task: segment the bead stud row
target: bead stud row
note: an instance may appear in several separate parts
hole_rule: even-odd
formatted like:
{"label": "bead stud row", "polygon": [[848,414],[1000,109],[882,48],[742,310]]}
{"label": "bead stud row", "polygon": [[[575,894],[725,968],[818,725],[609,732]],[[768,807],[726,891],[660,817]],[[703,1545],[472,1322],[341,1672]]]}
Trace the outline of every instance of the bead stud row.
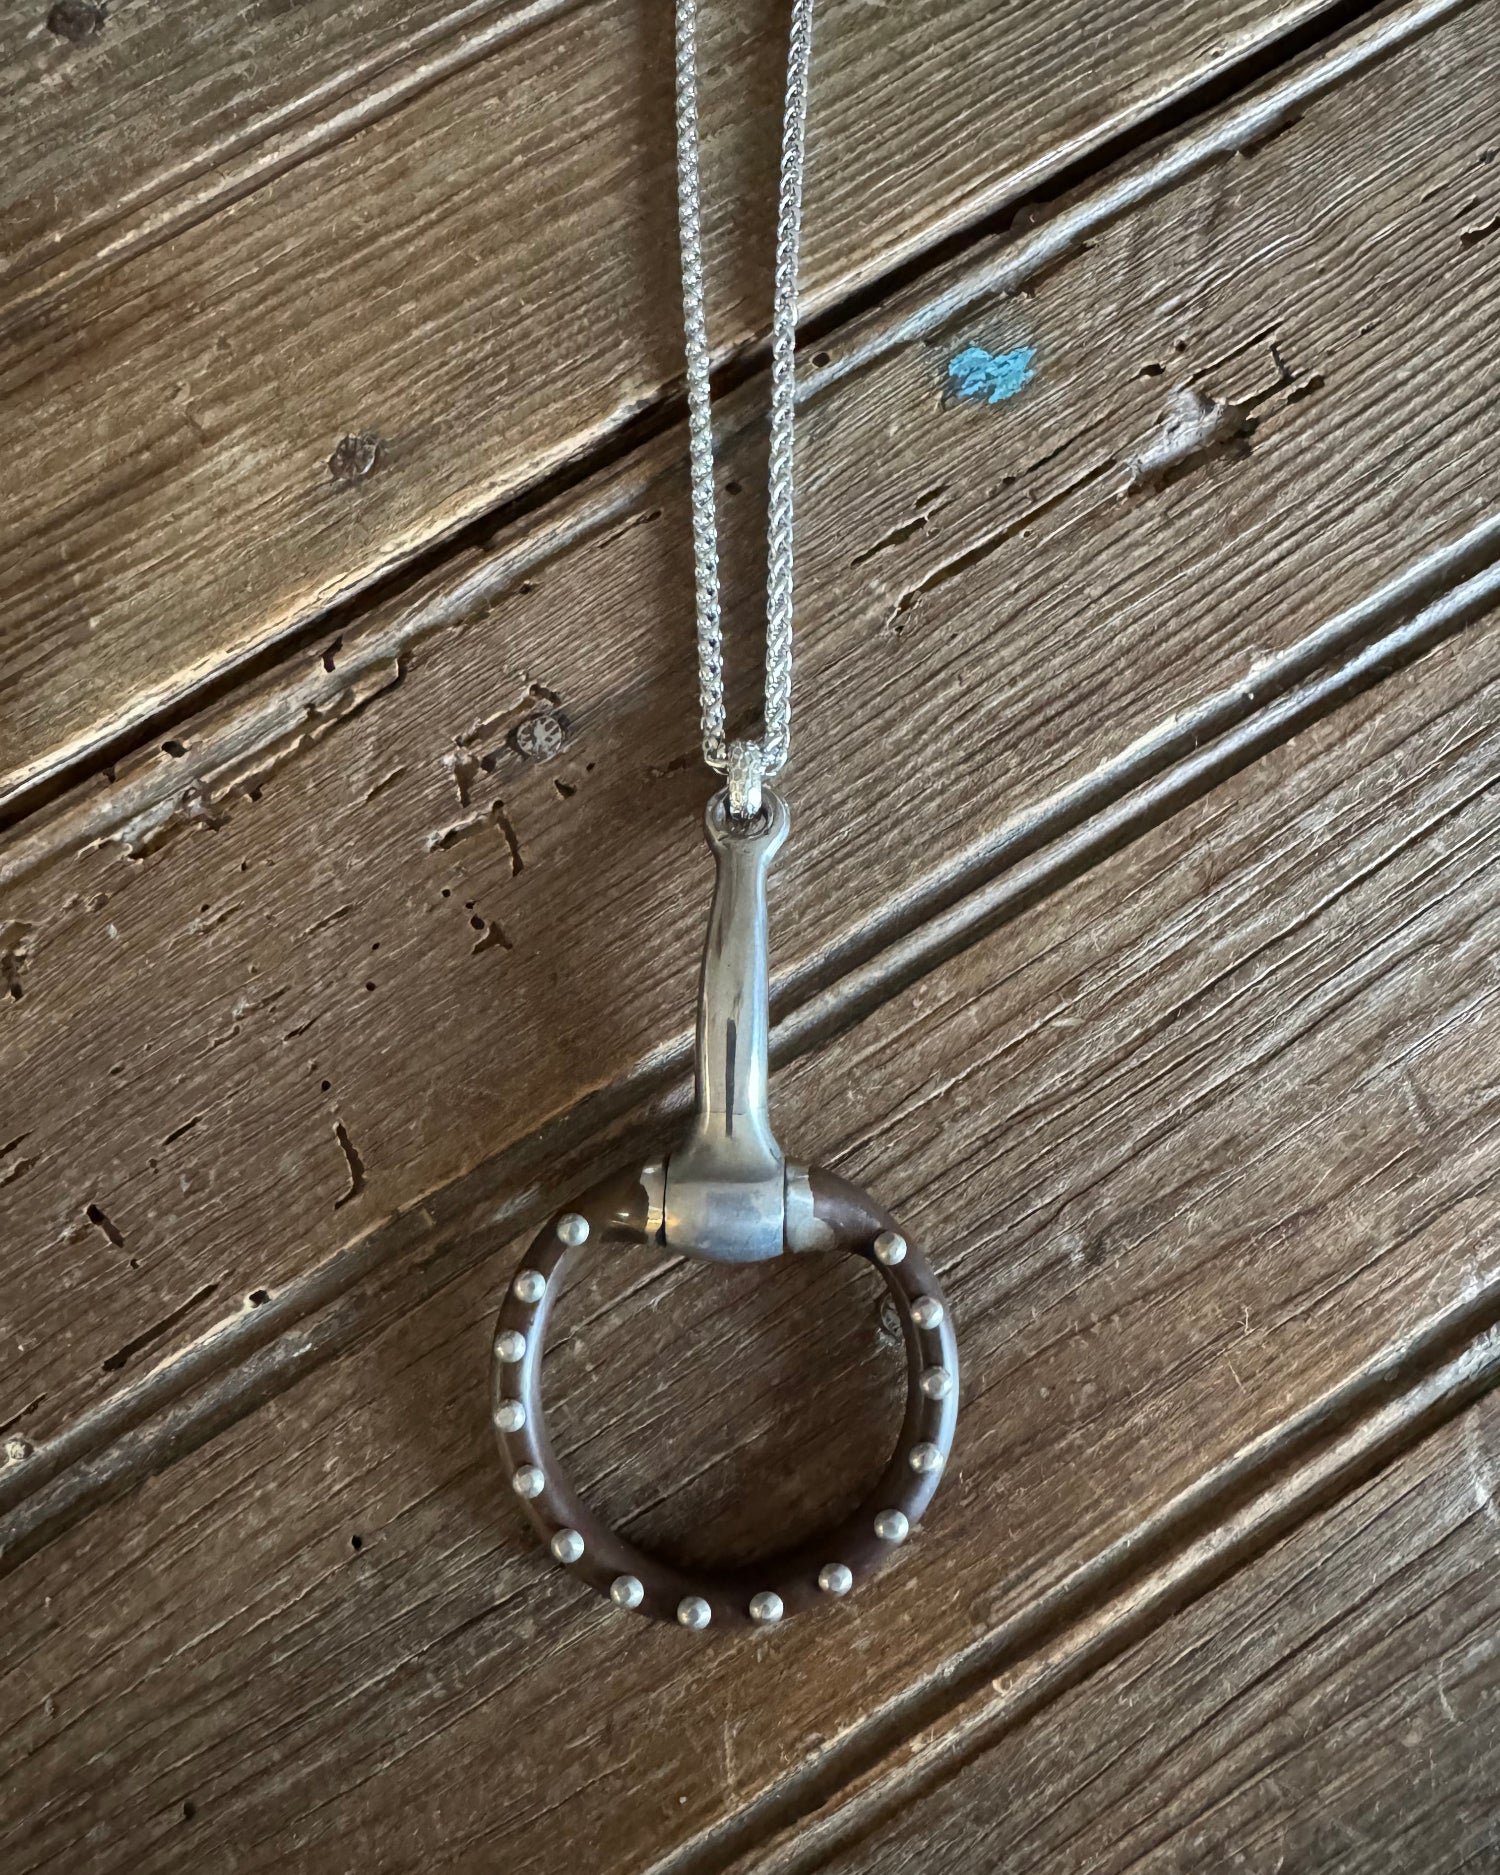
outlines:
{"label": "bead stud row", "polygon": [[[545,1297],[547,1279],[541,1271],[525,1267],[512,1279],[511,1292],[524,1306],[533,1307]],[[691,1631],[706,1628],[712,1621],[713,1607],[703,1596],[687,1595],[676,1605],[678,1623]],[[774,1625],[784,1617],[784,1600],[773,1590],[764,1590],[751,1597],[747,1612],[757,1625]],[[898,1508],[880,1511],[873,1522],[876,1535],[885,1543],[900,1544],[910,1535],[910,1520]],[[558,1563],[575,1565],[585,1554],[585,1540],[576,1529],[559,1529],[548,1545]],[[844,1563],[828,1563],[818,1571],[818,1587],[825,1593],[841,1597],[853,1589],[853,1571]],[[624,1573],[613,1580],[609,1593],[614,1604],[624,1610],[642,1606],[645,1587],[636,1576]],[[873,1241],[875,1259],[887,1267],[898,1266],[909,1248],[900,1233],[885,1230]],[[939,1446],[924,1440],[912,1448],[907,1459],[914,1472],[931,1474],[941,1470],[945,1459]],[[522,1331],[510,1329],[497,1336],[496,1353],[503,1364],[517,1364],[525,1358],[529,1341]],[[528,1464],[517,1467],[511,1482],[518,1495],[530,1499],[540,1495],[547,1483],[540,1467]],[[912,1304],[912,1319],[921,1330],[934,1331],[944,1320],[943,1304],[934,1297],[922,1296]],[[939,1364],[925,1369],[919,1383],[924,1396],[941,1401],[952,1389],[952,1374]],[[506,1399],[496,1409],[495,1422],[500,1431],[512,1434],[525,1428],[527,1411],[519,1399]],[[572,1212],[557,1219],[556,1234],[569,1247],[579,1247],[589,1237],[589,1223]]]}

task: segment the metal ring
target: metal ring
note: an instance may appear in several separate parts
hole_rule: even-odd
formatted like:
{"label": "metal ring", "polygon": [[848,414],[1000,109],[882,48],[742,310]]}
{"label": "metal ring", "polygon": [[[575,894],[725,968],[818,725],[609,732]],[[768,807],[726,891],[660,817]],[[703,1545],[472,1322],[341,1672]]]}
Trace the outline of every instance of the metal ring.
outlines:
{"label": "metal ring", "polygon": [[563,1471],[547,1435],[541,1392],[541,1366],[548,1315],[569,1264],[591,1250],[651,1241],[649,1169],[611,1178],[566,1206],[534,1238],[506,1293],[495,1331],[491,1409],[495,1431],[517,1500],[556,1561],[621,1607],[692,1628],[768,1625],[821,1602],[837,1601],[884,1565],[917,1526],[932,1499],[951,1452],[958,1405],[958,1356],[951,1315],[932,1270],[884,1211],[859,1189],[816,1169],[808,1174],[816,1217],[826,1227],[830,1247],[865,1257],[882,1275],[901,1321],[908,1366],[908,1401],[896,1448],[873,1492],[840,1525],[782,1554],[746,1568],[711,1573],[681,1570],[628,1542],[590,1510]]}

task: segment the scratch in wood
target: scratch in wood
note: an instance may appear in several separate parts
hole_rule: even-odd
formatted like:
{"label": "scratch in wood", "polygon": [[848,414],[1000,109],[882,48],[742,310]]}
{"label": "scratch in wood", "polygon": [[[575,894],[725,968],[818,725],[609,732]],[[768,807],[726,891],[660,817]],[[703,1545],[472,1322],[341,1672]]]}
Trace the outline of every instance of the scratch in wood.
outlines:
{"label": "scratch in wood", "polygon": [[607,548],[617,542],[621,537],[639,527],[649,525],[661,519],[664,510],[659,506],[655,506],[647,510],[627,516],[622,523],[603,535],[600,542],[601,547]]}
{"label": "scratch in wood", "polygon": [[346,903],[338,907],[333,911],[316,920],[304,930],[303,936],[307,937],[340,923],[352,914],[353,906]]}
{"label": "scratch in wood", "polygon": [[738,1783],[735,1744],[736,1723],[726,1715],[723,1722],[723,1773],[725,1786],[732,1800],[738,1800]]}
{"label": "scratch in wood", "polygon": [[477,813],[466,820],[429,835],[427,842],[427,851],[446,851],[472,835],[482,830],[487,823],[487,816]]}
{"label": "scratch in wood", "polygon": [[257,800],[268,781],[287,764],[328,735],[361,714],[375,700],[399,687],[406,675],[407,657],[405,651],[362,671],[332,695],[303,703],[301,720],[292,731],[278,723],[277,733],[256,749],[228,762],[211,781],[207,773],[194,776],[184,789],[158,801],[101,836],[93,845],[116,847],[126,859],[139,862],[184,831],[197,827],[216,832],[227,824],[231,803],[238,799]]}
{"label": "scratch in wood", "polygon": [[904,543],[929,525],[929,516],[922,514],[910,521],[895,527],[868,548],[851,558],[849,565],[851,570],[857,569],[887,550]]}
{"label": "scratch in wood", "polygon": [[349,1189],[335,1201],[334,1210],[338,1209],[357,1198],[365,1189],[365,1167],[362,1158],[341,1121],[336,1121],[334,1127],[335,1137],[345,1157],[350,1181]]}
{"label": "scratch in wood", "polygon": [[398,765],[370,788],[364,796],[361,805],[367,805],[390,787],[407,772],[405,765]]}
{"label": "scratch in wood", "polygon": [[502,800],[496,799],[489,808],[428,836],[427,851],[446,851],[466,839],[492,826],[498,827],[507,844],[512,877],[524,870],[524,861],[517,833],[506,812]]}
{"label": "scratch in wood", "polygon": [[1304,109],[1287,109],[1282,114],[1259,126],[1238,144],[1238,154],[1247,160],[1256,157],[1281,136],[1297,127],[1303,121]]}
{"label": "scratch in wood", "polygon": [[1055,493],[979,540],[971,547],[935,568],[902,594],[885,621],[887,627],[899,635],[904,628],[900,621],[926,595],[973,569],[1008,541],[1111,471],[1114,465],[1107,461],[1097,464],[1074,477]]}
{"label": "scratch in wood", "polygon": [[1294,404],[1324,388],[1326,378],[1320,373],[1312,373],[1302,382],[1292,384],[1285,401],[1289,405]]}
{"label": "scratch in wood", "polygon": [[206,909],[190,921],[188,928],[191,933],[199,935],[205,934],[226,922],[238,913],[242,907],[236,903],[222,908],[216,912],[210,912]]}
{"label": "scratch in wood", "polygon": [[176,1310],[127,1343],[102,1363],[103,1372],[115,1372],[123,1368],[133,1356],[169,1332],[194,1309],[214,1294],[219,1285],[217,1279],[202,1287]]}
{"label": "scratch in wood", "polygon": [[184,1136],[198,1125],[201,1116],[195,1115],[188,1120],[164,1136],[160,1143],[164,1146],[169,1145]]}
{"label": "scratch in wood", "polygon": [[700,758],[700,752],[695,748],[684,752],[664,763],[652,765],[646,771],[648,780],[658,781],[675,774],[684,772],[696,765]]}
{"label": "scratch in wood", "polygon": [[[44,1402],[47,1396],[43,1393],[38,1395],[25,1406],[15,1413],[0,1426],[0,1439],[12,1433],[21,1422],[35,1413]],[[25,1443],[23,1440],[16,1443]]]}

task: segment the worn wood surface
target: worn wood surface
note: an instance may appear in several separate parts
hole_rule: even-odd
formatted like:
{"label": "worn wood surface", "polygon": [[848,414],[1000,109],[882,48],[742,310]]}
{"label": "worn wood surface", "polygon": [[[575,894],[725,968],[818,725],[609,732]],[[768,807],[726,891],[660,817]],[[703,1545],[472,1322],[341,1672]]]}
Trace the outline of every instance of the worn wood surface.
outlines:
{"label": "worn wood surface", "polygon": [[[1285,744],[1022,918],[970,947],[779,1077],[785,1138],[881,1190],[933,1251],[962,1325],[968,1380],[956,1460],[926,1532],[856,1606],[773,1639],[713,1644],[622,1620],[540,1561],[504,1499],[478,1382],[509,1245],[8,1577],[4,1851],[17,1869],[423,1867],[560,1869],[602,1852],[611,1866],[708,1867],[740,1829],[779,1820],[860,1754],[866,1729],[927,1707],[970,1659],[992,1675],[1048,1598],[1076,1605],[1150,1537],[1158,1546],[1237,1488],[1248,1448],[1267,1443],[1446,1310],[1495,1307],[1493,1237],[1500,635],[1473,631]],[[800,1483],[869,1462],[858,1409],[881,1398],[879,1318],[809,1260],[782,1287],[726,1285],[619,1261],[571,1309],[574,1330],[553,1355],[565,1449],[608,1516],[635,1506],[635,1529],[708,1549],[811,1516]]]}
{"label": "worn wood surface", "polygon": [[1258,1875],[1297,1870],[1383,1875],[1395,1870],[1451,1875],[1500,1867],[1500,1510],[1500,1411],[1493,1394],[971,1764],[900,1820],[824,1866],[831,1875],[901,1875],[940,1866],[959,1875],[1002,1869],[1009,1875],[1181,1875],[1208,1869]]}
{"label": "worn wood surface", "polygon": [[[0,373],[6,489],[0,568],[5,657],[0,676],[0,802],[142,720],[613,432],[681,373],[672,176],[670,10],[638,0],[511,9],[531,30],[506,33],[472,9],[440,22],[387,5],[343,12],[278,8],[252,19],[243,54],[256,107],[276,119],[304,35],[322,43],[306,64],[307,109],[403,44],[441,31],[494,47],[418,83],[397,108],[353,120],[216,214],[203,203],[180,229],[19,310]],[[997,10],[982,0],[924,9],[833,2],[820,20],[807,208],[806,303],[812,311],[986,212],[1133,122],[1215,65],[1318,11],[1313,0],[1156,0],[1101,41],[1087,5]],[[200,167],[242,130],[224,39],[242,36],[242,14],[223,13],[177,72],[184,13],[126,9],[88,46],[57,41],[39,9],[20,56],[27,91],[93,128],[90,86],[126,86],[92,189],[154,189],[153,164]],[[728,352],[768,323],[775,158],[778,0],[710,7],[704,49],[711,316],[717,345]],[[60,169],[74,188],[73,139],[42,136],[21,113],[12,120],[34,158],[19,168],[22,231],[54,227]],[[164,140],[154,127],[184,89],[190,101]]]}
{"label": "worn wood surface", "polygon": [[[21,1871],[647,1869],[654,1875],[789,1875],[930,1861],[996,1867],[995,1792],[1011,1804],[1018,1867],[1375,1867],[1399,1830],[1402,1875],[1485,1864],[1494,1655],[1464,1641],[1487,1619],[1491,1405],[1460,1415],[1500,1379],[1494,1213],[1500,530],[1492,447],[1497,3],[1385,10],[1079,187],[1036,226],[970,240],[816,339],[803,399],[798,825],[777,892],[777,1100],[783,1138],[879,1190],[931,1249],[960,1316],[967,1380],[956,1463],[924,1531],[871,1592],[783,1635],[713,1643],[614,1617],[537,1556],[504,1490],[485,1421],[485,1344],[516,1231],[609,1154],[640,1151],[681,1102],[702,899],[680,433],[626,450],[622,420],[661,403],[672,373],[667,220],[663,19],[632,3],[213,15],[187,43],[171,9],[67,36],[75,11],[7,41],[37,125],[97,124],[97,162],[59,203],[55,137],[11,162],[10,352],[20,556],[7,563],[7,785],[29,783],[135,723],[153,734],[0,837],[0,1327],[0,1867]],[[561,1445],[604,1513],[685,1558],[756,1554],[809,1530],[864,1488],[896,1417],[900,1371],[873,1284],[819,1258],[737,1280],[642,1256],[603,1267],[570,1294],[548,1369]],[[831,307],[1318,12],[1313,5],[1142,8],[1100,44],[1087,10],[866,7],[826,9],[809,230],[814,303]],[[754,336],[765,275],[744,208],[772,167],[772,7],[712,14],[713,225],[725,346]],[[723,407],[731,583],[754,583],[764,387],[752,380]],[[350,609],[329,604],[521,487],[526,510]],[[1007,402],[965,400],[947,366],[973,346],[1032,350],[1033,378]],[[235,663],[313,614],[324,627],[251,677]],[[380,434],[373,472],[332,477],[339,435]],[[593,471],[542,506],[537,478],[599,444]],[[906,87],[887,148],[868,133],[895,70]],[[497,334],[472,319],[509,293],[518,316]],[[1163,1715],[1143,1740],[1119,1714],[1131,1698]],[[527,759],[544,717],[563,752]]]}
{"label": "worn wood surface", "polygon": [[[3,852],[9,1079],[3,1094],[4,1311],[16,1341],[0,1421],[38,1448],[178,1354],[190,1359],[377,1226],[605,1090],[684,1063],[707,868],[701,852],[686,612],[689,577],[675,438],[657,453],[670,472],[621,470],[494,555],[476,554],[396,606],[75,797]],[[980,297],[934,345],[900,345],[832,385],[806,412],[802,642],[796,837],[777,876],[778,986],[787,1007],[1007,852],[1027,828],[1116,795],[1285,680],[1279,671],[1348,607],[1462,533],[1494,495],[1483,384],[1494,381],[1497,344],[1482,294],[1500,247],[1456,243],[1487,111],[1493,14],[1488,7],[1349,78],[1256,155],[1205,166],[1125,219],[1090,229],[1088,250],[1022,297]],[[1175,386],[1246,405],[1250,444],[1190,456],[1165,486],[1127,490],[1130,457],[1161,432]],[[971,339],[1036,345],[1037,380],[1007,406],[944,405],[945,360]],[[570,739],[554,762],[525,762],[508,733],[537,710],[562,712]],[[1416,327],[1467,353],[1464,377],[1409,346]],[[749,560],[757,524],[732,498],[730,563]],[[1414,430],[1390,398],[1396,370],[1426,417]],[[754,439],[735,444],[725,479],[755,474]],[[875,318],[845,335],[852,350],[890,330]],[[1191,308],[1172,298],[1186,272],[1198,283]],[[105,1088],[107,1146],[94,1121]]]}
{"label": "worn wood surface", "polygon": [[[579,59],[634,34],[639,51],[612,74],[619,86],[635,85],[643,128],[667,95],[643,51],[658,46],[662,24],[653,9],[619,0],[473,0],[461,7],[354,0],[354,4],[193,10],[180,3],[96,10],[85,0],[59,10],[7,0],[0,7],[0,87],[14,106],[0,125],[0,209],[8,237],[0,275],[6,305],[54,297],[61,287],[208,218],[277,174],[416,100],[448,77],[575,12],[596,16],[567,27]],[[1134,11],[1102,45],[1085,7],[1014,7],[1001,30],[983,8],[961,4],[925,18],[920,38],[898,16],[883,23],[885,58],[865,97],[870,106],[911,103],[892,124],[893,142],[908,151],[888,174],[926,192],[935,210],[948,180],[947,212],[959,221],[984,210],[1006,184],[1061,163],[1135,124],[1181,87],[1212,75],[1328,9],[1313,0],[1277,7],[1231,0],[1198,7],[1158,0]],[[775,8],[758,3],[704,8],[712,64],[739,34],[756,38],[755,84],[773,91],[775,56],[766,34],[785,27]],[[871,50],[870,25],[847,0],[827,0],[820,10],[820,90],[851,98],[839,72]],[[503,144],[545,105],[548,66],[516,63],[514,105],[485,134]],[[879,236],[902,226],[900,204],[870,196],[867,260],[882,253]],[[746,194],[726,177],[715,197],[721,213],[737,214]],[[744,142],[743,120],[730,140],[713,127],[719,152]],[[990,73],[984,92],[965,81],[981,67]],[[963,125],[966,137],[945,139],[941,126]]]}

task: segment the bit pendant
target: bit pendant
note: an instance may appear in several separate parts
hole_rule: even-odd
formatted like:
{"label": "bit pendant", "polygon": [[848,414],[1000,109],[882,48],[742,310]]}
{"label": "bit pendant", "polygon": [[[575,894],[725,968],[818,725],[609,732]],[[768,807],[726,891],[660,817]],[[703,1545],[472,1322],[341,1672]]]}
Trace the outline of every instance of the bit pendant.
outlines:
{"label": "bit pendant", "polygon": [[[622,1608],[698,1631],[735,1626],[772,1627],[803,1608],[840,1601],[886,1562],[919,1522],[938,1487],[952,1447],[958,1404],[958,1355],[950,1311],[929,1265],[892,1219],[869,1195],[830,1173],[786,1163],[769,1120],[767,872],[789,829],[786,803],[767,785],[758,815],[741,823],[730,816],[726,791],[709,802],[705,830],[718,867],[698,1002],[696,1107],[687,1135],[665,1159],[617,1173],[570,1201],[535,1237],[507,1290],[493,1342],[491,1417],[517,1502],[557,1561]],[[645,1552],[600,1522],[561,1470],[547,1436],[541,1391],[541,1363],[550,1309],[574,1258],[628,1246],[659,1245],[718,1263],[741,1264],[799,1252],[838,1251],[863,1257],[882,1278],[900,1320],[907,1362],[907,1406],[896,1449],[869,1498],[838,1526],[782,1555],[743,1571],[686,1572]]]}

